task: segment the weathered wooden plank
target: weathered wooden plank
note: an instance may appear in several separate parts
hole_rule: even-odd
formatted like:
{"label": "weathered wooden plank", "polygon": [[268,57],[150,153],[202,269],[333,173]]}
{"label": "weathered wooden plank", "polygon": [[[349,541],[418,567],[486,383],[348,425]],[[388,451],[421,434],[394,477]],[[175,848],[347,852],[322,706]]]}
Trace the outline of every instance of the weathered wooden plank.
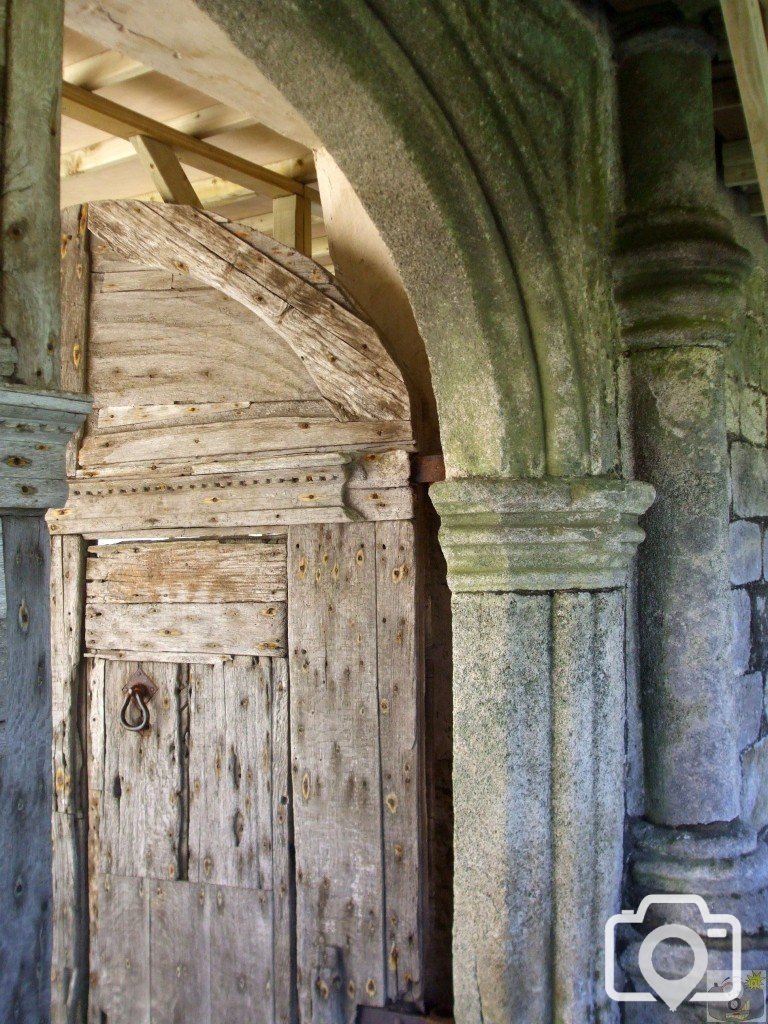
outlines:
{"label": "weathered wooden plank", "polygon": [[205,653],[250,654],[280,657],[286,652],[286,612],[284,603],[239,602],[223,605],[196,603],[174,605],[154,604],[89,604],[86,608],[86,647],[92,652],[135,649],[144,651]]}
{"label": "weathered wooden plank", "polygon": [[[100,651],[96,653],[86,652],[84,656],[88,661],[123,661],[140,662],[149,661],[178,664],[182,659],[178,652],[136,651],[135,650],[122,650]],[[213,665],[232,660],[232,655],[216,653],[212,654],[205,654],[184,652],[183,657],[184,664],[190,664]]]}
{"label": "weathered wooden plank", "polygon": [[181,705],[186,701],[184,672],[178,665],[146,662],[141,666],[159,689],[151,702],[151,727],[141,733],[129,732],[120,724],[119,715],[125,696],[122,689],[139,664],[110,662],[106,666],[102,725],[105,745],[102,795],[100,849],[101,869],[104,873],[165,879],[179,877],[183,856],[182,844],[183,808],[181,798],[184,768],[184,752],[179,748]]}
{"label": "weathered wooden plank", "polygon": [[142,429],[163,424],[171,427],[179,424],[229,422],[245,419],[257,419],[272,417],[306,419],[328,416],[330,409],[325,401],[302,400],[298,401],[263,401],[257,399],[250,401],[209,403],[126,406],[109,407],[98,410],[98,430],[102,432],[129,429]]}
{"label": "weathered wooden plank", "polygon": [[174,284],[172,272],[167,270],[146,268],[134,268],[136,269],[105,273],[91,273],[91,288],[93,292],[143,292],[171,290]]}
{"label": "weathered wooden plank", "polygon": [[411,470],[410,457],[407,451],[400,449],[395,451],[373,452],[362,454],[352,459],[350,465],[349,486],[352,489],[407,487],[410,481]]}
{"label": "weathered wooden plank", "polygon": [[237,889],[217,887],[210,889],[210,995],[211,1021],[223,1024],[273,1024],[272,911],[271,894],[262,890]]}
{"label": "weathered wooden plank", "polygon": [[152,955],[150,977],[151,1024],[207,1024],[211,1021],[210,1004],[210,938],[209,921],[211,892],[208,887],[183,881],[153,883],[151,890],[150,937]]}
{"label": "weathered wooden plank", "polygon": [[272,890],[272,812],[270,792],[271,764],[271,673],[267,659],[236,657],[233,662],[210,666],[190,667],[190,739],[189,878],[195,881],[259,890]]}
{"label": "weathered wooden plank", "polygon": [[[73,392],[85,392],[91,278],[90,273],[90,234],[87,229],[87,206],[73,206],[61,211],[61,226],[61,385],[64,389]],[[77,466],[77,454],[83,431],[82,427],[67,445],[66,468],[67,475],[73,474]]]}
{"label": "weathered wooden plank", "polygon": [[191,208],[110,202],[95,205],[92,222],[94,231],[122,254],[167,266],[185,265],[194,277],[204,280],[249,308],[281,334],[302,360],[324,397],[333,404],[342,418],[401,419],[409,417],[409,401],[402,377],[373,329],[361,319],[330,300],[306,282],[269,259],[201,212]]}
{"label": "weathered wooden plank", "polygon": [[156,1024],[154,1016],[150,1014],[150,970],[152,953],[150,943],[150,889],[153,884],[150,880],[139,877],[124,877],[102,874],[97,877],[98,909],[93,919],[94,929],[90,999],[92,1024],[105,1021],[109,1024]]}
{"label": "weathered wooden plank", "polygon": [[384,878],[381,827],[381,798],[378,723],[375,588],[375,528],[368,523],[342,526],[302,527],[289,530],[288,553],[291,736],[297,892],[297,969],[300,1011],[303,1020],[312,1020],[314,1002],[322,997],[313,985],[328,945],[343,949],[344,1004],[347,1020],[354,1020],[358,1004],[382,1005],[386,998],[383,907]]}
{"label": "weathered wooden plank", "polygon": [[253,400],[255,396],[271,400],[320,399],[320,393],[299,359],[278,334],[242,306],[213,289],[183,290],[174,289],[165,291],[96,292],[91,296],[88,384],[99,406],[238,401]]}
{"label": "weathered wooden plank", "polygon": [[272,773],[271,786],[272,808],[273,936],[274,1024],[289,1024],[296,1019],[296,953],[294,941],[295,929],[295,883],[292,860],[294,839],[292,809],[293,797],[290,766],[289,705],[289,682],[288,661],[284,659],[269,659],[272,676]]}
{"label": "weathered wooden plank", "polygon": [[6,38],[4,61],[2,156],[3,175],[2,210],[3,235],[0,304],[4,336],[11,338],[17,354],[15,380],[39,388],[58,388],[60,371],[59,349],[60,325],[58,248],[59,244],[58,178],[60,141],[59,124],[59,105],[61,89],[62,5],[56,2],[42,5],[22,3],[3,4],[3,28]]}
{"label": "weathered wooden plank", "polygon": [[417,574],[414,527],[410,522],[376,523],[376,583],[379,720],[381,755],[386,922],[387,996],[390,1001],[420,1004],[422,997],[423,924],[422,919],[422,825],[423,803],[421,762],[423,685],[421,630],[418,619]]}
{"label": "weathered wooden plank", "polygon": [[92,273],[126,272],[154,270],[163,270],[164,268],[134,260],[127,260],[98,237],[92,236],[91,245]]}
{"label": "weathered wooden plank", "polygon": [[[342,453],[305,453],[300,456],[277,452],[260,456],[249,456],[245,459],[229,459],[224,462],[213,462],[198,463],[191,461],[172,465],[173,476],[207,476],[224,473],[230,474],[246,472],[257,475],[267,471],[290,470],[292,476],[301,473],[336,471],[351,460],[348,454]],[[167,477],[169,470],[168,464],[145,463],[126,466],[111,466],[78,470],[76,477],[78,481],[110,479],[115,478],[148,481],[155,477]]]}
{"label": "weathered wooden plank", "polygon": [[362,489],[349,489],[347,493],[347,507],[356,517],[367,521],[390,520],[410,520],[414,514],[415,493],[412,487]]}
{"label": "weathered wooden plank", "polygon": [[88,596],[94,603],[213,603],[286,601],[286,551],[284,542],[243,541],[235,543],[197,540],[160,543],[129,543],[92,546],[87,564]]}
{"label": "weathered wooden plank", "polygon": [[82,676],[83,620],[85,544],[79,537],[52,538],[51,545],[51,666],[52,674],[54,847],[53,852],[53,900],[52,1017],[62,1022],[79,1019],[87,1004],[88,951],[87,785],[85,757],[87,724],[86,717],[86,694]]}
{"label": "weathered wooden plank", "polygon": [[204,426],[182,424],[172,430],[157,428],[94,435],[86,439],[80,453],[80,463],[83,467],[137,462],[180,461],[192,458],[199,460],[230,455],[242,458],[246,453],[351,451],[370,449],[408,448],[412,446],[411,426],[404,420],[342,422],[320,418],[297,419],[277,417],[231,423],[214,423]]}
{"label": "weathered wooden plank", "polygon": [[0,680],[0,706],[4,711],[3,741],[0,745],[0,822],[0,953],[3,980],[0,984],[0,1020],[44,1021],[50,1013],[51,899],[51,735],[49,576],[50,543],[42,516],[2,516],[3,549],[7,607],[6,633],[8,649],[6,669]]}

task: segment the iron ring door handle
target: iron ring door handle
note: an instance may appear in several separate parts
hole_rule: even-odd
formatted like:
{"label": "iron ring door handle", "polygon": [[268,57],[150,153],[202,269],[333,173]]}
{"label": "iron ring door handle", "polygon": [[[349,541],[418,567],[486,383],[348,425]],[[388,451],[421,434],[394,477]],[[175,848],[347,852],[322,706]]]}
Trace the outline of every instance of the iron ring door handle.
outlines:
{"label": "iron ring door handle", "polygon": [[[137,686],[130,689],[120,711],[120,722],[128,731],[140,732],[146,729],[149,725],[150,718],[149,709],[144,699],[143,687]],[[129,708],[133,702],[138,709],[140,718],[136,721],[131,721],[128,716]]]}

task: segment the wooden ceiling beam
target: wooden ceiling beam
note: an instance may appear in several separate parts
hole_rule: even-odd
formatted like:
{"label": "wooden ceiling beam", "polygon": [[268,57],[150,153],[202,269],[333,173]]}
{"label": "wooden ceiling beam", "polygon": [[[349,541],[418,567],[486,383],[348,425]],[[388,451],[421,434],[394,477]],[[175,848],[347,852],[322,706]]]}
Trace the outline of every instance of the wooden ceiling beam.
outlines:
{"label": "wooden ceiling beam", "polygon": [[[183,115],[165,123],[172,129],[203,140],[209,140],[220,134],[254,126],[258,123],[255,119],[223,104],[214,104],[209,107]],[[134,158],[135,153],[128,140],[113,137],[87,146],[61,153],[61,179],[117,165]]]}
{"label": "wooden ceiling beam", "polygon": [[62,114],[110,134],[127,140],[136,135],[147,136],[170,147],[184,164],[236,183],[273,198],[283,195],[298,195],[319,203],[319,193],[310,187],[195,138],[79,87],[64,82],[62,90]]}
{"label": "wooden ceiling beam", "polygon": [[147,74],[151,70],[140,62],[113,51],[106,51],[64,66],[63,78],[67,83],[94,91],[112,86]]}
{"label": "wooden ceiling beam", "polygon": [[759,184],[764,206],[768,209],[768,45],[760,0],[720,0],[749,135],[756,179]]}
{"label": "wooden ceiling beam", "polygon": [[[141,135],[132,137],[131,142],[142,164],[153,181],[164,202],[182,204],[202,208],[202,204],[179,162],[178,158],[173,150],[153,138]],[[273,202],[286,201],[287,196]],[[296,201],[307,203],[302,198]]]}

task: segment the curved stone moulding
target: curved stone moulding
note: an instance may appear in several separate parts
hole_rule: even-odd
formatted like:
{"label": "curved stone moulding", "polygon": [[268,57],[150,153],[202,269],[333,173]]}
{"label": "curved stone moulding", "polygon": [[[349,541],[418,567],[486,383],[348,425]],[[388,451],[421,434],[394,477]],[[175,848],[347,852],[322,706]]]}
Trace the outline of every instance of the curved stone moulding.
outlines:
{"label": "curved stone moulding", "polygon": [[571,480],[459,480],[442,483],[432,488],[433,499],[442,521],[440,540],[449,565],[449,585],[454,592],[588,590],[617,588],[624,585],[629,564],[644,535],[636,520],[652,503],[655,490],[645,483],[598,478]]}

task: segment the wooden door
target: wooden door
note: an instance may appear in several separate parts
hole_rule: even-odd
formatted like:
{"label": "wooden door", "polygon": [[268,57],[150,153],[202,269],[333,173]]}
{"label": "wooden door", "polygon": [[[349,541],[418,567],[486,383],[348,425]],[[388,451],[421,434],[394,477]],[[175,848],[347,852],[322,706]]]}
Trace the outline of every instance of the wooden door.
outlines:
{"label": "wooden door", "polygon": [[[56,776],[55,845],[54,1021],[65,1021],[87,999],[94,1024],[352,1022],[360,1005],[422,1005],[423,905],[427,888],[420,843],[423,794],[421,735],[422,678],[414,505],[408,454],[414,443],[403,379],[372,329],[323,269],[262,235],[193,210],[136,203],[92,204],[91,273],[84,214],[65,241],[64,360],[94,397],[94,413],[70,461],[70,500],[48,516],[53,540],[54,759]],[[149,728],[135,733],[119,722],[126,687],[140,670],[153,685]]]}
{"label": "wooden door", "polygon": [[[291,898],[288,831],[288,671],[285,656],[285,542],[243,541],[153,542],[91,546],[86,565],[86,644],[88,652],[89,800],[91,903],[91,1003],[95,1018],[109,1024],[286,1021],[290,1018]],[[120,720],[128,686],[139,670],[158,688],[148,704],[151,726],[140,732],[129,731]]]}

